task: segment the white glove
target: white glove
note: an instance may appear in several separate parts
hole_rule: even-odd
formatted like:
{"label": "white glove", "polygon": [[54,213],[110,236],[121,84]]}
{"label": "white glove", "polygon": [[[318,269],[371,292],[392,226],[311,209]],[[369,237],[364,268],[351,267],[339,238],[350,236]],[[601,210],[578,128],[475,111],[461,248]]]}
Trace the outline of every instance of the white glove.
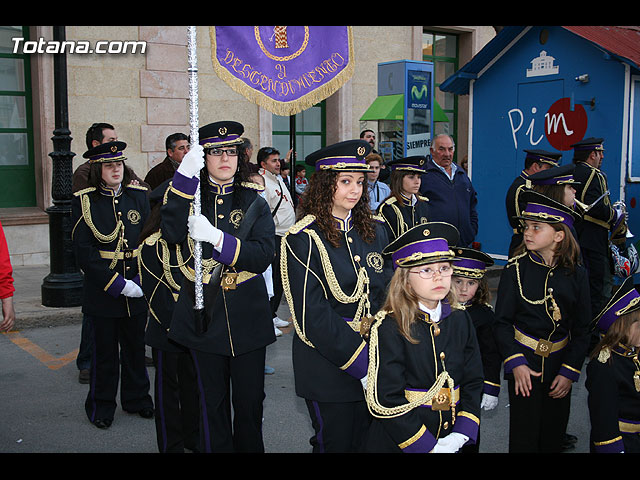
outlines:
{"label": "white glove", "polygon": [[189,178],[196,177],[205,164],[204,157],[204,148],[200,145],[195,145],[190,150],[183,158],[177,170],[181,174]]}
{"label": "white glove", "polygon": [[222,231],[212,225],[204,215],[193,215],[188,217],[188,223],[189,235],[196,241],[211,243],[215,247],[221,243],[223,235]]}
{"label": "white glove", "polygon": [[498,397],[491,395],[487,394],[483,394],[481,402],[481,408],[487,411],[494,409],[498,404]]}
{"label": "white glove", "polygon": [[367,376],[363,377],[360,380],[363,387],[363,389],[366,393],[367,383]]}
{"label": "white glove", "polygon": [[455,432],[439,439],[436,445],[432,451],[434,453],[454,453],[458,451],[469,439],[468,437],[462,434]]}
{"label": "white glove", "polygon": [[143,292],[140,286],[131,280],[126,280],[126,283],[121,293],[127,297],[138,298],[143,296]]}

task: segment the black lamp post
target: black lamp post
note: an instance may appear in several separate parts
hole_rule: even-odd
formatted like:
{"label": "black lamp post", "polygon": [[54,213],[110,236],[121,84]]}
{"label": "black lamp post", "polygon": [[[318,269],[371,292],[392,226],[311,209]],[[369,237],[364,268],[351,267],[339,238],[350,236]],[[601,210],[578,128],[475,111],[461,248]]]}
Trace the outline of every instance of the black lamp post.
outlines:
{"label": "black lamp post", "polygon": [[[74,256],[71,237],[72,225],[71,213],[73,157],[76,155],[70,151],[72,138],[68,126],[67,67],[65,52],[54,56],[55,129],[52,138],[54,149],[49,155],[52,159],[52,195],[53,205],[46,210],[49,216],[50,256],[50,274],[45,277],[41,288],[42,304],[49,307],[74,307],[82,304],[83,275],[78,268]],[[66,35],[64,26],[53,26],[53,36],[55,41],[64,42]]]}

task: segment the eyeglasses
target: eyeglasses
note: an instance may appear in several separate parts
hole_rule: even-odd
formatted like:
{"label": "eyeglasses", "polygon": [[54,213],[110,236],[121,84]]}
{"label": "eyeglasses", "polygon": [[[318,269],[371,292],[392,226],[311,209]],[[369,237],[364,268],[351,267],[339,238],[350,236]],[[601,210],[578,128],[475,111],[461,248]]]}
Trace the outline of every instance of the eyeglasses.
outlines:
{"label": "eyeglasses", "polygon": [[230,149],[213,148],[208,150],[209,154],[216,157],[220,157],[225,153],[230,157],[234,157],[238,155],[238,150],[234,148]]}
{"label": "eyeglasses", "polygon": [[432,279],[437,272],[441,277],[446,277],[451,276],[453,272],[453,268],[449,265],[444,265],[437,269],[434,269],[430,267],[425,267],[418,271],[409,271],[409,273],[414,273],[419,275],[423,279]]}

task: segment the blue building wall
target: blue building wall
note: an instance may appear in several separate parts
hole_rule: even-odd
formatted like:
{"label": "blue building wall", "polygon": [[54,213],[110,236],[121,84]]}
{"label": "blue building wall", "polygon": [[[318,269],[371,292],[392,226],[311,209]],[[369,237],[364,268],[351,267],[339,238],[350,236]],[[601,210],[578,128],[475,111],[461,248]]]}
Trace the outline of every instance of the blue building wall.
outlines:
{"label": "blue building wall", "polygon": [[[625,68],[619,61],[609,58],[593,44],[559,27],[537,27],[532,27],[504,54],[495,58],[493,64],[473,83],[472,124],[471,138],[472,180],[478,194],[479,230],[477,239],[485,252],[495,255],[507,255],[511,232],[505,212],[505,195],[512,182],[523,170],[525,149],[559,150],[563,155],[561,164],[571,163],[573,154],[569,144],[591,136],[605,138],[605,156],[602,169],[608,177],[612,202],[620,198],[621,159],[623,155],[623,127]],[[553,58],[558,74],[527,77],[526,72],[534,58],[539,57],[542,51]],[[557,132],[564,132],[563,118],[571,135],[548,134],[547,121],[550,108],[557,109],[560,103],[564,104],[556,119],[560,119]],[[541,44],[540,32],[544,28],[549,32],[546,42]],[[576,77],[585,74],[590,75],[587,83],[577,82]],[[595,97],[595,108],[580,102],[588,102]]]}

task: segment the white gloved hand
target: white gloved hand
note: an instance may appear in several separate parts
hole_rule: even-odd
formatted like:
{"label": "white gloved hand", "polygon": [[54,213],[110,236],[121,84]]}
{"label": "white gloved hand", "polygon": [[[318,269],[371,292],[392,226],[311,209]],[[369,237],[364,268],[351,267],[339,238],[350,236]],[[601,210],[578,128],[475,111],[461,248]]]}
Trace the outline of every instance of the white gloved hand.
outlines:
{"label": "white gloved hand", "polygon": [[210,243],[215,246],[218,246],[221,241],[223,236],[223,232],[212,225],[204,215],[193,215],[188,217],[188,224],[189,234],[193,239],[197,241]]}
{"label": "white gloved hand", "polygon": [[469,439],[468,437],[460,433],[454,432],[441,438],[437,441],[436,447],[431,451],[434,453],[454,453],[458,451]]}
{"label": "white gloved hand", "polygon": [[366,393],[367,383],[367,376],[363,377],[360,380],[363,387],[363,389]]}
{"label": "white gloved hand", "polygon": [[205,164],[204,157],[204,148],[200,145],[194,145],[183,158],[177,170],[181,174],[188,178],[191,178],[198,175],[198,174]]}
{"label": "white gloved hand", "polygon": [[126,280],[126,283],[121,293],[127,297],[138,298],[143,296],[143,292],[140,286],[131,280]]}
{"label": "white gloved hand", "polygon": [[498,397],[491,395],[487,394],[483,394],[481,402],[481,408],[487,411],[494,409],[498,404]]}

